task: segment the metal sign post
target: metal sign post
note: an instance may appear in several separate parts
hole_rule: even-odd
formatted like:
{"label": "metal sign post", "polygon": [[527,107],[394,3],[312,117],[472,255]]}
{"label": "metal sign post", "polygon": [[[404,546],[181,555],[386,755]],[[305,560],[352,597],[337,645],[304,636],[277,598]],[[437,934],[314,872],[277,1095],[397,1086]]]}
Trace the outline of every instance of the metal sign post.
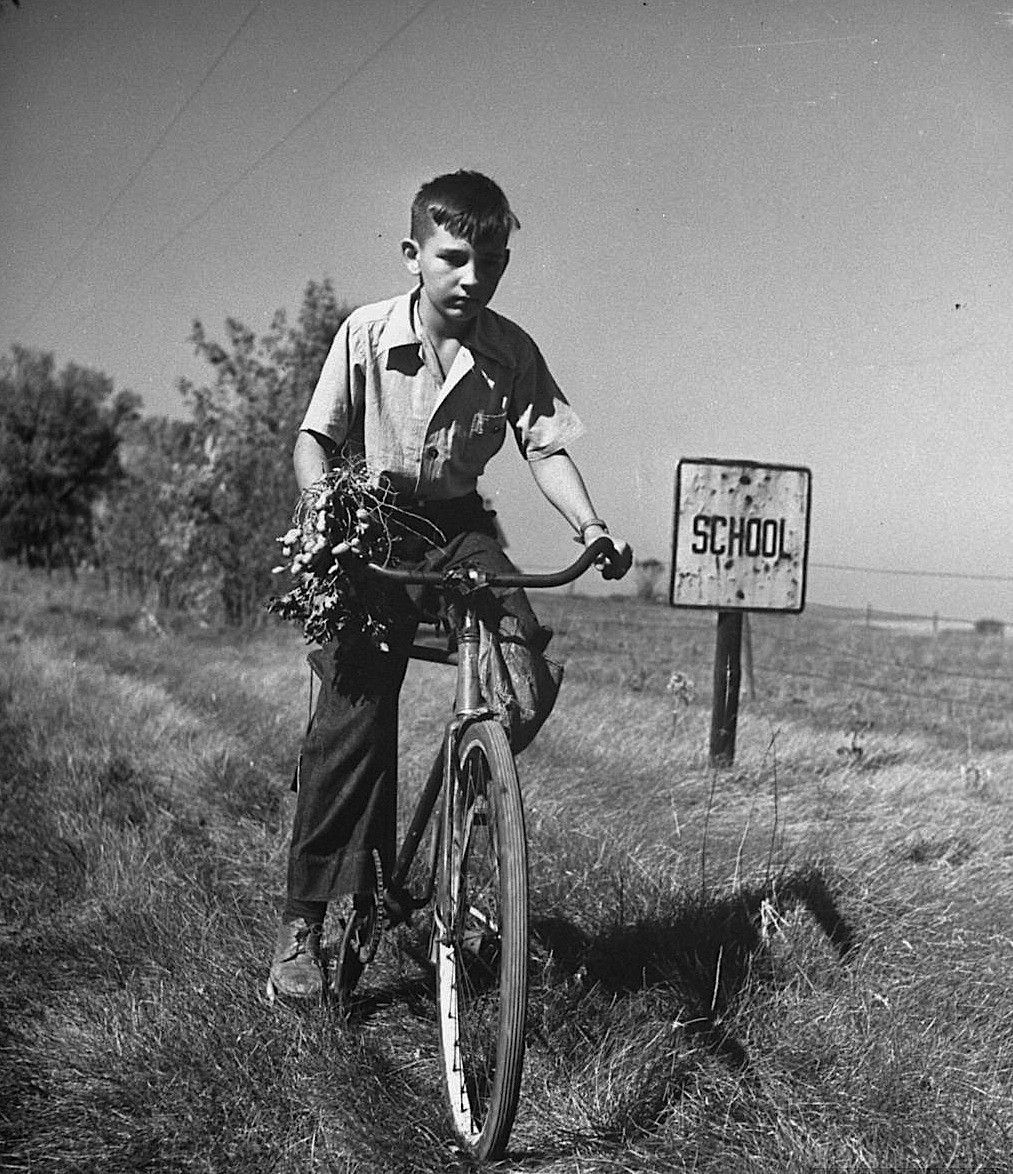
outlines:
{"label": "metal sign post", "polygon": [[805,600],[812,476],[808,468],[743,461],[699,459],[680,461],[677,469],[669,605],[718,611],[710,756],[713,765],[730,765],[734,760],[740,682],[743,615],[750,611],[802,612]]}

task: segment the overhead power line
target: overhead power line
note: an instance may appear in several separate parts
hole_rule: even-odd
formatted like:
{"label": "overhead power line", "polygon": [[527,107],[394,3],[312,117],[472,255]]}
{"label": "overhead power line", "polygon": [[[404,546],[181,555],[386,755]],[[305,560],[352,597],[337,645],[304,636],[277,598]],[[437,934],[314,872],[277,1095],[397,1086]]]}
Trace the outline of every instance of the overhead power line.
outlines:
{"label": "overhead power line", "polygon": [[173,234],[138,266],[129,272],[124,280],[129,280],[148,269],[152,262],[160,258],[192,228],[201,221],[258,168],[272,156],[344,89],[355,80],[382,55],[384,51],[429,9],[438,1],[428,0],[414,14],[404,21],[370,54],[349,74],[334,87],[314,106],[268,148],[253,160],[237,177],[223,188],[197,213],[189,219]]}
{"label": "overhead power line", "polygon": [[129,192],[206,85],[220,64],[247,26],[260,5],[261,0],[256,0],[213,61],[132,173],[120,187],[98,220],[82,241],[69,259],[48,285],[22,321],[21,330],[28,324],[71,270]]}
{"label": "overhead power line", "polygon": [[[314,106],[268,148],[253,160],[236,178],[222,189],[198,212],[189,219],[141,263],[127,273],[120,281],[126,282],[146,271],[151,264],[161,257],[196,225],[204,219],[236,188],[324,108],[327,104],[377,60],[388,47],[438,1],[427,0],[411,16],[404,21],[370,54],[350,74],[346,76]],[[96,303],[70,321],[68,325],[73,326],[90,317],[100,306]]]}

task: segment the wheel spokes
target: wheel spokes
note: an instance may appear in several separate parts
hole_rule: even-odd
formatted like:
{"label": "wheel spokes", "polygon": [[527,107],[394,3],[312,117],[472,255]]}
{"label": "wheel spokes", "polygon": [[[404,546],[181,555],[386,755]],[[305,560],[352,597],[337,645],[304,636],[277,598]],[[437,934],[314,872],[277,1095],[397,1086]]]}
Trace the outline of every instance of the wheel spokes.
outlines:
{"label": "wheel spokes", "polygon": [[500,955],[499,863],[494,831],[495,821],[490,819],[487,774],[482,756],[473,753],[466,763],[464,837],[454,943],[462,1071],[473,1115],[482,1118],[494,1084],[500,1016]]}

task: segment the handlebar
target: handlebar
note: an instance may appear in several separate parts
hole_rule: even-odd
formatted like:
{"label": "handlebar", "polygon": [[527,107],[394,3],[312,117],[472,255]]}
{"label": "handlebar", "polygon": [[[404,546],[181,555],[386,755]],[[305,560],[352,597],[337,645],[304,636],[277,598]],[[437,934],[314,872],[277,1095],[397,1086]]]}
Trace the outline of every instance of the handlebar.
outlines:
{"label": "handlebar", "polygon": [[[613,549],[611,541],[605,536],[594,541],[573,563],[560,571],[541,574],[532,574],[517,572],[496,574],[480,572],[474,572],[476,585],[492,587],[523,588],[549,588],[563,586],[574,581],[586,572],[597,560],[608,555]],[[444,586],[447,582],[446,571],[421,571],[398,567],[387,567],[371,563],[367,565],[371,572],[387,580],[407,585],[423,585]]]}

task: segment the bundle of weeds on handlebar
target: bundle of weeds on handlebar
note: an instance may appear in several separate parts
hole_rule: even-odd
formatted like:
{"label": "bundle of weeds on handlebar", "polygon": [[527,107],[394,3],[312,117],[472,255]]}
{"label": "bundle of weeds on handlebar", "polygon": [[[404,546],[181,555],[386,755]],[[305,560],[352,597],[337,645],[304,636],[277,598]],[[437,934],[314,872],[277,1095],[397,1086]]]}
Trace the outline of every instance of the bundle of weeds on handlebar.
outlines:
{"label": "bundle of weeds on handlebar", "polygon": [[389,633],[397,618],[397,590],[369,575],[368,563],[387,566],[396,560],[401,540],[410,536],[436,549],[444,535],[424,519],[397,506],[395,493],[388,485],[371,480],[363,459],[349,459],[301,492],[290,530],[278,539],[287,562],[273,568],[276,574],[289,573],[296,582],[285,594],[269,599],[268,610],[302,625],[304,637],[309,643],[350,645],[365,637],[387,652]]}

